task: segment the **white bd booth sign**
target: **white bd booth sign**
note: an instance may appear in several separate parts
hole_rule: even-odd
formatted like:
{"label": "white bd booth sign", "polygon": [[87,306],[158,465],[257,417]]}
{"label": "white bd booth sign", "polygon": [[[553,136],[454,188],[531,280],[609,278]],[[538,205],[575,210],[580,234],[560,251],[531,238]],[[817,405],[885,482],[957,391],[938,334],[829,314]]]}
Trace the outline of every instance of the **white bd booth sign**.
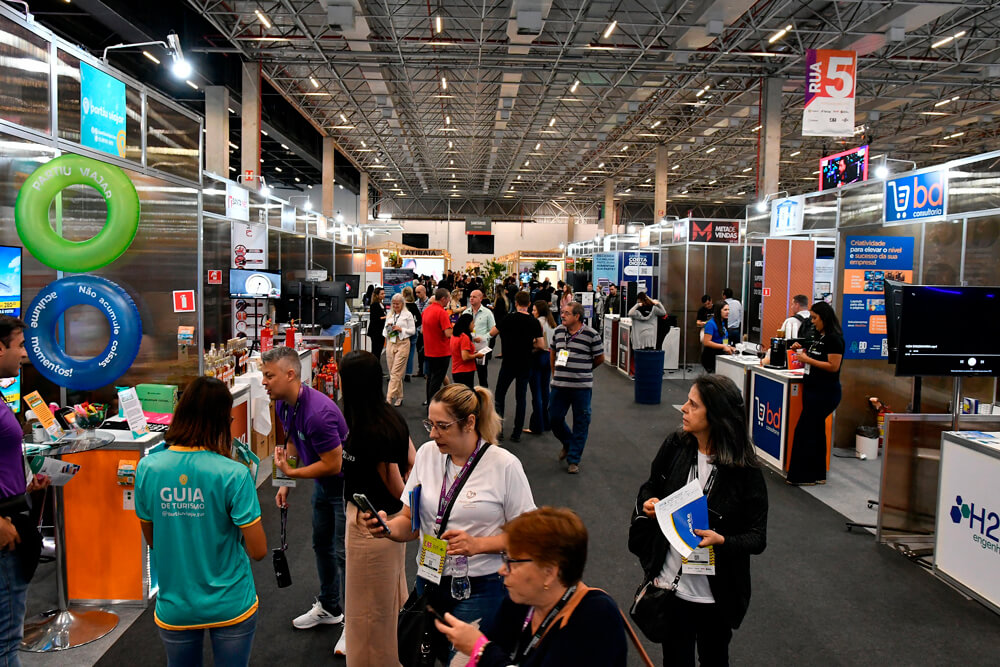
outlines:
{"label": "white bd booth sign", "polygon": [[995,434],[970,431],[944,433],[942,440],[935,538],[934,565],[936,574],[954,584],[1000,614],[1000,483],[1000,438]]}

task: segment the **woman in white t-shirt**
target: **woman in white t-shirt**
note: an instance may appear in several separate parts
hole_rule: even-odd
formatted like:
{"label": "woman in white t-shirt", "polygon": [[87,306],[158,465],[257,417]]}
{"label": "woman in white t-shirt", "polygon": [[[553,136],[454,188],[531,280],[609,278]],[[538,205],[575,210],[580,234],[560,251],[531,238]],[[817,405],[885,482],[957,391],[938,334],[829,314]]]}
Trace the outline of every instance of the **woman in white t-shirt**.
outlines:
{"label": "woman in white t-shirt", "polygon": [[[418,573],[415,592],[422,594],[430,588],[433,606],[441,613],[448,611],[465,622],[487,621],[492,618],[505,595],[503,581],[499,573],[507,543],[501,527],[512,519],[535,508],[529,484],[519,460],[508,451],[490,443],[496,442],[501,422],[495,411],[492,393],[483,387],[470,388],[459,383],[441,388],[432,398],[424,424],[433,439],[420,447],[401,499],[404,504],[402,510],[390,518],[380,511],[391,531],[389,538],[400,543],[421,538],[421,548],[417,553]],[[439,583],[435,584],[426,566],[435,562],[434,553],[423,545],[438,532],[437,521],[452,496],[454,500],[445,528],[438,537],[447,542],[447,554]],[[419,486],[419,530],[411,531],[412,493]],[[468,599],[455,599],[462,582],[461,574],[466,568],[471,590]],[[368,527],[374,537],[386,537],[377,520],[370,517]],[[458,488],[458,478],[466,476],[467,480]]]}
{"label": "woman in white t-shirt", "polygon": [[551,429],[548,416],[548,408],[551,373],[549,349],[552,345],[556,323],[551,311],[548,301],[539,299],[534,302],[532,315],[540,322],[544,334],[545,348],[533,350],[529,381],[532,397],[532,413],[529,420],[528,428],[524,429],[525,433],[539,435]]}

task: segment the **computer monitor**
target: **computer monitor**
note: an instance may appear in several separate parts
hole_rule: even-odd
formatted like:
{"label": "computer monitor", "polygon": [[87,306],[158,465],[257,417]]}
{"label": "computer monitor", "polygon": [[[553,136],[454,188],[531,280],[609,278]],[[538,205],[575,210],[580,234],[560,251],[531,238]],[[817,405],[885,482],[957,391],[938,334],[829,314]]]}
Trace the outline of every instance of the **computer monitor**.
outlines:
{"label": "computer monitor", "polygon": [[229,282],[231,298],[281,298],[281,277],[280,273],[255,270],[237,269],[230,269]]}

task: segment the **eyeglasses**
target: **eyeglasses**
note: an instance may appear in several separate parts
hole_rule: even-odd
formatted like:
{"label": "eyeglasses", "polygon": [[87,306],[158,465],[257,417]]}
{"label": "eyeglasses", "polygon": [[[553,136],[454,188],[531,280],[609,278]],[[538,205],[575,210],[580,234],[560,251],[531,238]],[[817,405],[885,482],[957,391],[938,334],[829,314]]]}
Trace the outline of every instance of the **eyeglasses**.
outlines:
{"label": "eyeglasses", "polygon": [[429,420],[422,420],[422,423],[428,433],[430,433],[436,427],[439,432],[444,432],[453,425],[459,422],[463,421],[463,419],[457,419],[448,423],[438,422],[433,422]]}
{"label": "eyeglasses", "polygon": [[506,552],[501,552],[500,555],[504,565],[507,570],[511,570],[511,565],[516,563],[520,563],[533,562],[533,559],[528,558],[520,559],[514,559],[510,558]]}

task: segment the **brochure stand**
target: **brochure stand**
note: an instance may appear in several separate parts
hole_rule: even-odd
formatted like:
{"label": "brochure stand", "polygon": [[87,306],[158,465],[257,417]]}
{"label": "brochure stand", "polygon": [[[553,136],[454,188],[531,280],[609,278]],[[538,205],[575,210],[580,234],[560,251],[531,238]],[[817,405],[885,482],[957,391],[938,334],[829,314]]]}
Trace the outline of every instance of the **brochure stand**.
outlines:
{"label": "brochure stand", "polygon": [[[55,534],[58,607],[40,614],[25,622],[24,635],[20,648],[25,651],[42,653],[69,649],[95,641],[112,631],[118,625],[118,616],[111,612],[69,604],[66,573],[64,508],[62,487],[52,487]],[[58,456],[102,447],[114,441],[113,436],[104,433],[89,431],[79,438],[69,435],[60,442],[65,446],[56,446],[45,453],[51,456]]]}

